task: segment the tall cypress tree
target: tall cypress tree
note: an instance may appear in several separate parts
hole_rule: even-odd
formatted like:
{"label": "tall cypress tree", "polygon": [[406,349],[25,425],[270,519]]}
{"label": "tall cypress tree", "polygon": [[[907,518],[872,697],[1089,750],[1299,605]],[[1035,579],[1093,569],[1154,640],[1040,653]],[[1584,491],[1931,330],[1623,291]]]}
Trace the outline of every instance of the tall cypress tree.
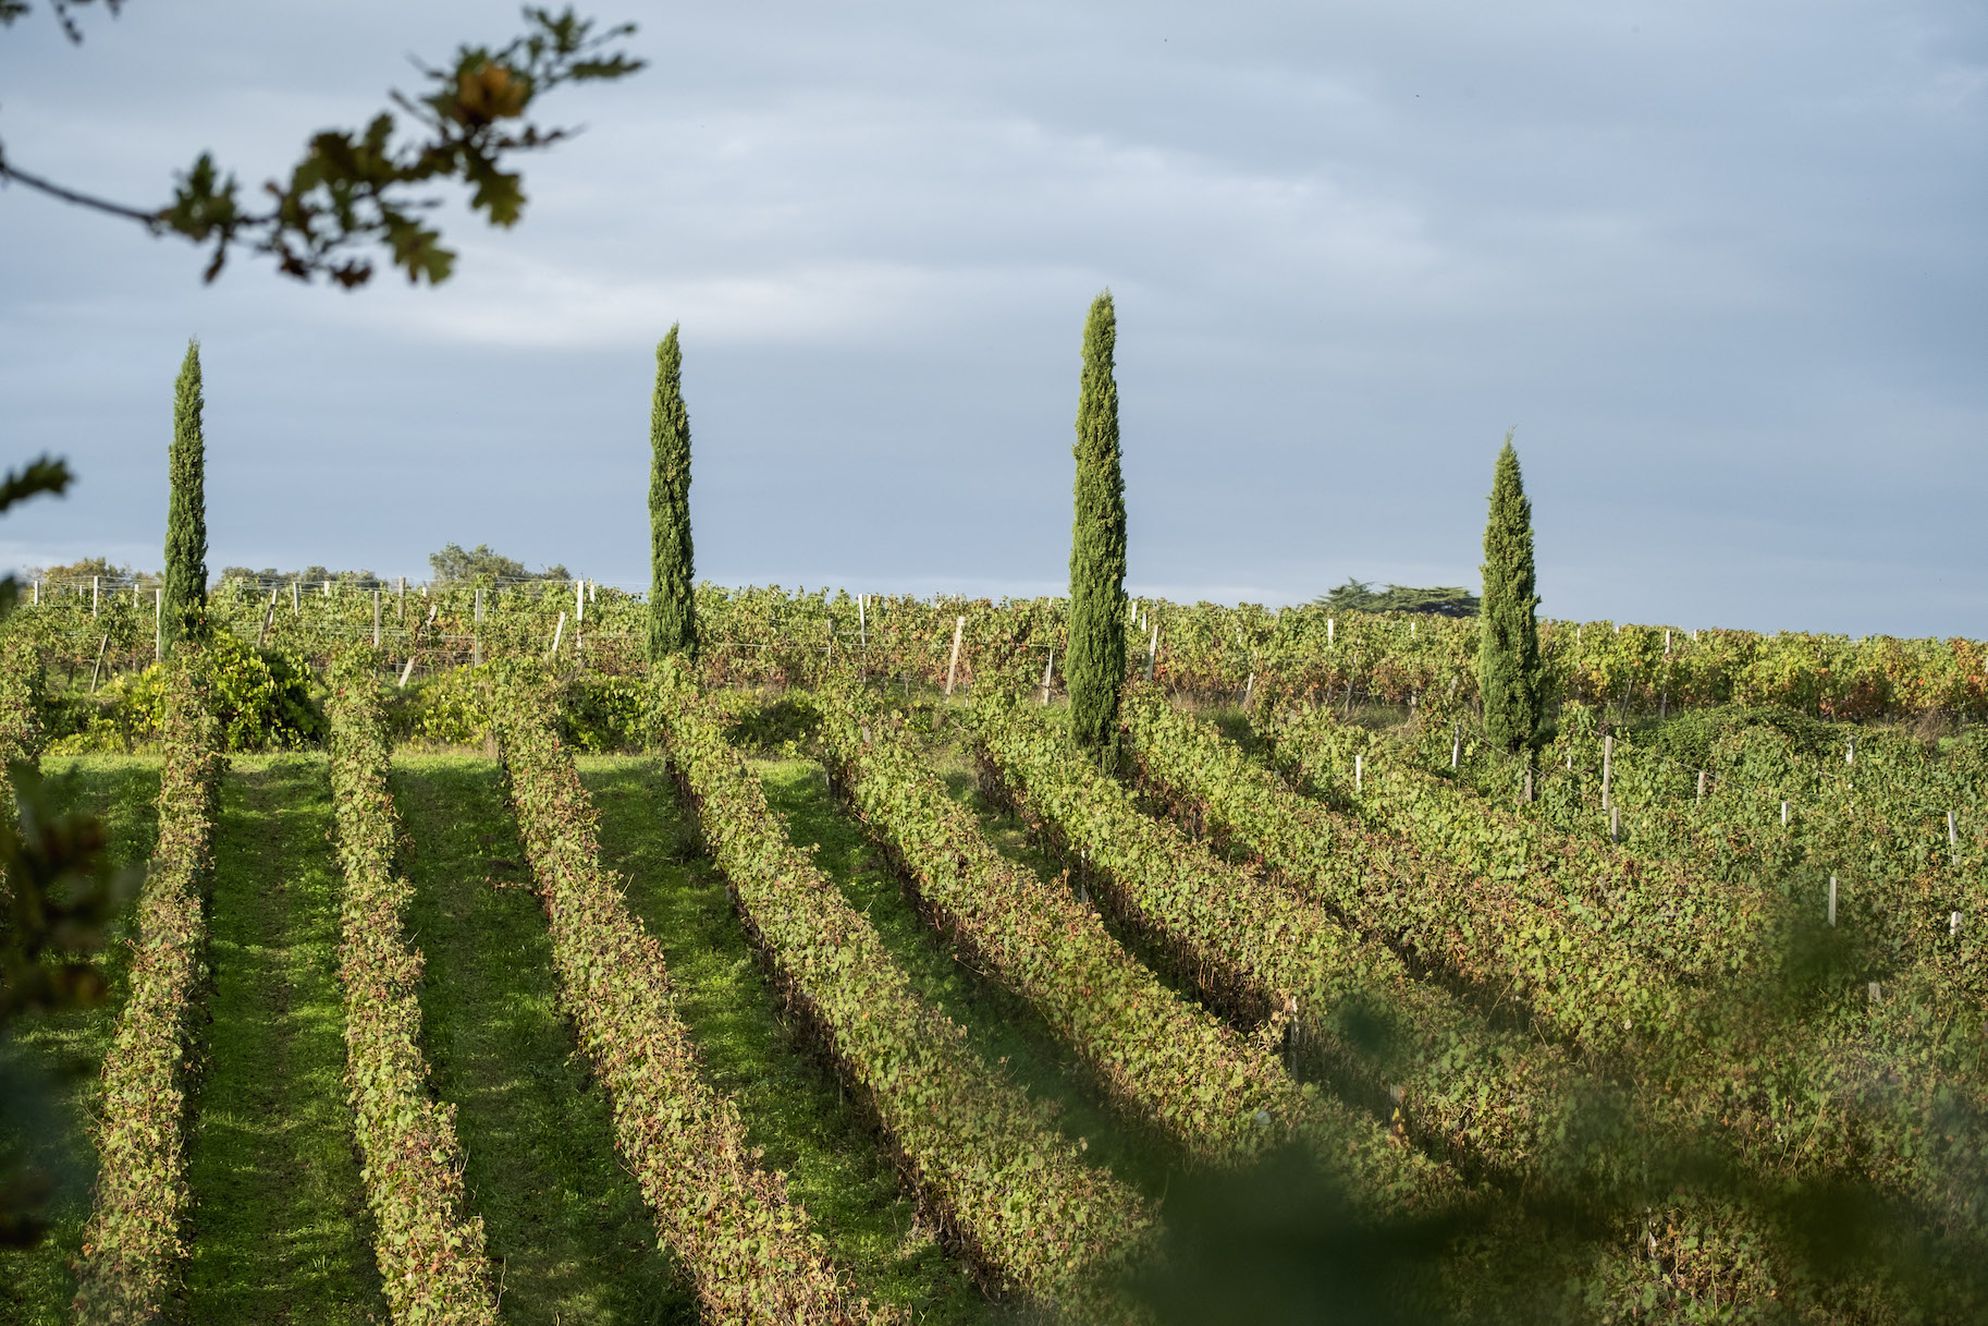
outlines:
{"label": "tall cypress tree", "polygon": [[203,387],[197,340],[190,340],[176,388],[173,437],[169,453],[169,504],[164,554],[165,562],[160,628],[167,653],[180,638],[197,635],[203,623],[207,580],[204,482]]}
{"label": "tall cypress tree", "polygon": [[1519,462],[1509,432],[1497,460],[1485,536],[1478,672],[1487,739],[1512,752],[1535,744],[1540,734],[1544,717],[1545,671],[1540,652],[1535,614],[1538,603],[1530,504],[1524,493]]}
{"label": "tall cypress tree", "polygon": [[652,535],[652,584],[649,603],[649,656],[652,662],[677,653],[694,659],[697,647],[694,593],[692,536],[689,511],[691,433],[680,384],[681,360],[678,325],[674,323],[657,348],[657,374],[652,407],[652,466],[650,496]]}
{"label": "tall cypress tree", "polygon": [[1127,556],[1126,514],[1120,456],[1117,394],[1114,377],[1115,309],[1108,290],[1093,300],[1085,325],[1079,407],[1076,421],[1074,514],[1066,675],[1070,688],[1072,732],[1079,745],[1096,752],[1109,763],[1116,746],[1118,703],[1126,665],[1124,580]]}

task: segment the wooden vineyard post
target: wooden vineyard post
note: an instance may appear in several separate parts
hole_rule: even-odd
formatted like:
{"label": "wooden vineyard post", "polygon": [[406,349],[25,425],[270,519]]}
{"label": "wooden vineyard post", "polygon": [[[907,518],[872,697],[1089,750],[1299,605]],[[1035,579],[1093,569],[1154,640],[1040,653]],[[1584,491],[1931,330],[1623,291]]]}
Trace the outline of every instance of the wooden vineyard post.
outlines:
{"label": "wooden vineyard post", "polygon": [[945,689],[946,697],[953,695],[957,665],[960,653],[964,621],[964,615],[957,615],[955,623]]}
{"label": "wooden vineyard post", "polygon": [[1846,750],[1846,765],[1854,765],[1855,751],[1855,738],[1853,734],[1848,740]]}
{"label": "wooden vineyard post", "polygon": [[1450,766],[1453,773],[1458,771],[1460,762],[1461,728],[1460,724],[1453,724],[1453,739]]}
{"label": "wooden vineyard post", "polygon": [[1619,843],[1621,839],[1620,817],[1619,806],[1615,806],[1610,809],[1610,841]]}
{"label": "wooden vineyard post", "polygon": [[1836,875],[1832,873],[1829,878],[1827,901],[1827,924],[1833,928],[1836,924],[1838,883]]}
{"label": "wooden vineyard post", "polygon": [[381,590],[376,586],[373,591],[372,598],[372,647],[377,650],[381,643]]}
{"label": "wooden vineyard post", "polygon": [[162,588],[155,588],[155,661],[162,661],[163,657],[162,608],[163,592]]}
{"label": "wooden vineyard post", "polygon": [[563,634],[563,629],[567,619],[567,613],[562,610],[557,621],[549,652],[551,656],[557,656]]}
{"label": "wooden vineyard post", "polygon": [[1053,677],[1053,663],[1054,653],[1052,645],[1048,652],[1042,677],[1041,688],[1040,704],[1046,707],[1050,700]]}
{"label": "wooden vineyard post", "polygon": [[1958,854],[1956,816],[1954,811],[1950,810],[1946,814],[1946,822],[1947,836],[1950,850],[1956,864],[1958,864]]}
{"label": "wooden vineyard post", "polygon": [[865,600],[866,596],[859,593],[858,597],[859,631],[859,648],[866,650],[867,646]]}
{"label": "wooden vineyard post", "polygon": [[99,615],[99,577],[93,574],[91,592],[91,615],[94,620]]}
{"label": "wooden vineyard post", "polygon": [[1780,804],[1780,814],[1781,826],[1785,829],[1789,826],[1790,818],[1790,806],[1788,800],[1783,800]]}
{"label": "wooden vineyard post", "polygon": [[1242,707],[1246,710],[1250,707],[1253,697],[1255,671],[1251,669],[1248,673],[1242,699]]}
{"label": "wooden vineyard post", "polygon": [[406,579],[403,575],[397,578],[397,618],[400,625],[404,628],[406,621]]}
{"label": "wooden vineyard post", "polygon": [[574,582],[575,601],[574,614],[577,635],[577,627],[584,622],[585,595],[585,580],[576,578]]}
{"label": "wooden vineyard post", "polygon": [[1697,772],[1696,789],[1696,801],[1702,803],[1705,795],[1706,781],[1706,772],[1703,768]]}
{"label": "wooden vineyard post", "polygon": [[1523,798],[1526,804],[1531,804],[1534,799],[1534,772],[1529,763],[1525,770],[1523,788]]}
{"label": "wooden vineyard post", "polygon": [[94,694],[98,686],[98,679],[110,637],[107,631],[103,636],[93,669],[90,690]]}
{"label": "wooden vineyard post", "polygon": [[328,599],[332,597],[332,580],[327,580],[323,582],[323,596]]}
{"label": "wooden vineyard post", "polygon": [[1146,669],[1146,678],[1149,682],[1155,679],[1156,671],[1157,649],[1159,634],[1159,626],[1156,616],[1153,621],[1148,651],[1148,657]]}
{"label": "wooden vineyard post", "polygon": [[1356,795],[1362,794],[1363,786],[1363,755],[1357,752],[1354,757],[1354,778]]}
{"label": "wooden vineyard post", "polygon": [[1960,930],[1962,913],[1958,911],[1954,911],[1950,913],[1950,938],[1957,938]]}
{"label": "wooden vineyard post", "polygon": [[1333,644],[1335,636],[1335,619],[1329,616],[1327,622],[1328,645]]}
{"label": "wooden vineyard post", "polygon": [[479,665],[483,662],[481,635],[481,628],[484,618],[483,588],[478,587],[473,590],[472,651],[472,665]]}
{"label": "wooden vineyard post", "polygon": [[1604,736],[1604,753],[1601,792],[1601,806],[1604,811],[1611,809],[1611,797],[1610,792],[1612,773],[1612,758],[1613,738],[1610,734]]}
{"label": "wooden vineyard post", "polygon": [[300,614],[301,608],[301,581],[293,578],[292,589],[292,598],[293,614]]}
{"label": "wooden vineyard post", "polygon": [[270,630],[273,624],[273,619],[276,609],[278,590],[272,586],[271,598],[265,610],[262,623],[258,634],[257,647],[262,648],[266,641]]}

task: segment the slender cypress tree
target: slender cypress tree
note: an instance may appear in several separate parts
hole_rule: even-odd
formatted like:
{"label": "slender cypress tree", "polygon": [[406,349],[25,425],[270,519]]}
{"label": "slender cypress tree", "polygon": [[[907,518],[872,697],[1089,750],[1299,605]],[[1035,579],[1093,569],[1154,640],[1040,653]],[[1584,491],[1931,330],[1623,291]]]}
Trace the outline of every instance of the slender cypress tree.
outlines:
{"label": "slender cypress tree", "polygon": [[1126,664],[1124,580],[1127,556],[1126,514],[1120,456],[1117,394],[1114,377],[1115,309],[1108,290],[1094,299],[1085,324],[1079,406],[1076,423],[1074,516],[1066,673],[1071,696],[1071,726],[1076,741],[1109,764],[1115,751],[1118,705]]}
{"label": "slender cypress tree", "polygon": [[677,653],[693,659],[697,648],[693,571],[693,548],[689,509],[691,436],[680,381],[681,360],[678,325],[674,323],[657,348],[657,373],[652,406],[652,466],[650,496],[652,535],[652,584],[649,603],[649,656],[652,662]]}
{"label": "slender cypress tree", "polygon": [[1509,432],[1497,459],[1485,537],[1478,670],[1487,739],[1511,752],[1536,744],[1544,719],[1545,671],[1540,652],[1535,612],[1538,604],[1530,504],[1524,493],[1519,462]]}
{"label": "slender cypress tree", "polygon": [[160,628],[166,653],[182,637],[197,636],[203,625],[207,579],[204,483],[203,387],[197,340],[191,340],[176,385],[173,438],[169,453],[169,503],[164,555],[165,564]]}

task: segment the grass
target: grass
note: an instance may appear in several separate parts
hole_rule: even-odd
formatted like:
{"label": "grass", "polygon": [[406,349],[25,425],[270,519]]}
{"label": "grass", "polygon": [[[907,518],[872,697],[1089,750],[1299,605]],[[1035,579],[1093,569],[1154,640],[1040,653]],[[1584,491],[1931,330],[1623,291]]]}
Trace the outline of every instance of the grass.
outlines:
{"label": "grass", "polygon": [[765,1165],[786,1173],[792,1195],[805,1207],[836,1258],[871,1301],[905,1305],[920,1322],[965,1323],[987,1321],[994,1311],[971,1282],[962,1264],[944,1250],[899,1187],[882,1143],[831,1072],[782,1019],[781,1000],[755,958],[719,877],[697,846],[694,831],[659,760],[647,757],[591,757],[580,761],[583,780],[600,812],[604,864],[624,874],[629,902],[663,949],[681,1015],[698,1043],[708,1081],[737,1101],[750,1141],[763,1150]]}
{"label": "grass", "polygon": [[188,1166],[194,1231],[186,1294],[189,1319],[208,1322],[363,1322],[384,1317],[343,1079],[345,1056],[336,952],[341,875],[331,847],[332,802],[326,761],[319,755],[236,757],[223,781],[209,919],[209,961],[213,973],[206,1071],[195,1098]]}
{"label": "grass", "polygon": [[428,963],[422,998],[426,1047],[437,1093],[455,1104],[471,1209],[484,1219],[488,1251],[501,1272],[503,1317],[513,1323],[672,1323],[696,1321],[694,1295],[672,1259],[658,1249],[654,1219],[615,1154],[608,1101],[595,1086],[557,1003],[549,934],[494,762],[484,757],[401,756],[394,761],[393,788],[404,831],[403,868],[416,889],[409,926]]}
{"label": "grass", "polygon": [[[125,991],[131,913],[127,910],[111,928],[109,941],[93,961],[110,986],[107,998],[95,1006],[24,1018],[15,1027],[10,1064],[33,1084],[9,1099],[10,1110],[39,1101],[39,1112],[19,1135],[0,1140],[0,1171],[10,1172],[18,1157],[52,1178],[55,1185],[46,1213],[50,1224],[46,1236],[32,1248],[0,1251],[0,1319],[38,1325],[66,1321],[74,1286],[68,1265],[79,1251],[96,1165],[89,1132],[101,1065]],[[91,813],[105,824],[108,861],[119,867],[140,871],[155,842],[159,770],[155,759],[124,757],[49,758],[43,762],[51,806],[57,813]],[[38,1145],[21,1146],[32,1129]]]}

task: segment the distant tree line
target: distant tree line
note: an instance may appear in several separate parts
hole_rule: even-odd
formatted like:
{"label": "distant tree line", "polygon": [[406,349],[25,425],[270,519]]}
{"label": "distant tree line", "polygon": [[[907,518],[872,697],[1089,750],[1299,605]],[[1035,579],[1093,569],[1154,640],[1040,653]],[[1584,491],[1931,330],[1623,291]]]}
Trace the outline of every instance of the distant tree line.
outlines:
{"label": "distant tree line", "polygon": [[1390,584],[1378,589],[1372,583],[1350,578],[1313,602],[1318,606],[1339,611],[1420,613],[1456,618],[1476,617],[1481,607],[1480,599],[1462,587],[1412,587]]}

